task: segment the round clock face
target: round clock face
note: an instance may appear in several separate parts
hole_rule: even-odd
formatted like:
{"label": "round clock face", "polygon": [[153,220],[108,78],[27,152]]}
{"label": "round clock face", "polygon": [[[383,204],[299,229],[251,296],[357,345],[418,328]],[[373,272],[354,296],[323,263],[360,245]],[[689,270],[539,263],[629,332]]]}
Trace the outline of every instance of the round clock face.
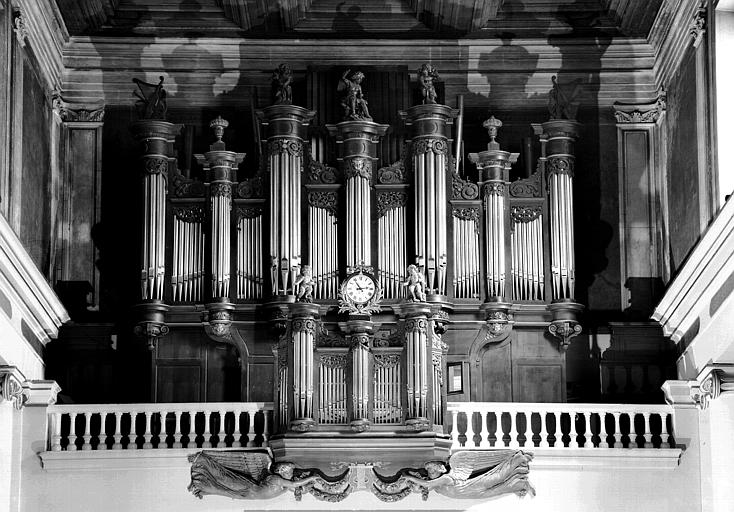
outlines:
{"label": "round clock face", "polygon": [[376,289],[374,281],[367,275],[363,274],[356,274],[350,278],[345,287],[345,293],[347,298],[353,302],[359,304],[363,304],[368,302],[375,295]]}

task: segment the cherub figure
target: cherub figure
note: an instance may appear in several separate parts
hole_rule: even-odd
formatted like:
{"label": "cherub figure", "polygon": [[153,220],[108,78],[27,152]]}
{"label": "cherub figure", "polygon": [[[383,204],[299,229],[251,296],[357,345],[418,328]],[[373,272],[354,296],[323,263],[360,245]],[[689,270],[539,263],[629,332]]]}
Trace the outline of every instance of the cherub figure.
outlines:
{"label": "cherub figure", "polygon": [[407,267],[408,276],[407,279],[403,284],[403,286],[407,286],[413,301],[418,302],[426,302],[425,284],[426,284],[424,275],[419,271],[417,265],[412,264]]}
{"label": "cherub figure", "polygon": [[301,273],[294,283],[294,287],[296,288],[296,300],[299,302],[312,302],[313,298],[312,296],[314,287],[314,280],[312,276],[312,271],[310,265],[304,265]]}
{"label": "cherub figure", "polygon": [[367,102],[364,98],[361,86],[361,83],[364,78],[364,74],[358,71],[349,76],[351,70],[347,69],[343,74],[337,89],[339,91],[346,90],[346,95],[342,100],[341,104],[344,109],[344,120],[372,120],[367,107]]}
{"label": "cherub figure", "polygon": [[291,86],[292,78],[292,70],[288,64],[282,63],[278,67],[273,73],[272,78],[272,82],[274,94],[274,105],[288,105],[292,104],[292,90]]}
{"label": "cherub figure", "polygon": [[418,79],[421,89],[423,100],[422,104],[435,104],[437,95],[436,92],[434,82],[438,80],[439,76],[437,70],[430,64],[424,63],[418,71]]}

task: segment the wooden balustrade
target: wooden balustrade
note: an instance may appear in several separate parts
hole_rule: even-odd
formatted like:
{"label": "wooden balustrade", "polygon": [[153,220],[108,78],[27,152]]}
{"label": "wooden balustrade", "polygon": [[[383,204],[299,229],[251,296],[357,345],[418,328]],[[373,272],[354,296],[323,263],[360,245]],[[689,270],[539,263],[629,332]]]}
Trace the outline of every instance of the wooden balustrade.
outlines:
{"label": "wooden balustrade", "polygon": [[74,450],[94,450],[194,448],[210,448],[268,446],[273,403],[206,403],[128,404],[89,405],[56,405],[48,407],[51,451]]}
{"label": "wooden balustrade", "polygon": [[447,410],[452,422],[448,427],[452,442],[452,450],[462,449],[513,448],[582,448],[587,449],[610,448],[628,449],[639,448],[673,448],[672,425],[672,408],[665,405],[581,404],[449,402]]}

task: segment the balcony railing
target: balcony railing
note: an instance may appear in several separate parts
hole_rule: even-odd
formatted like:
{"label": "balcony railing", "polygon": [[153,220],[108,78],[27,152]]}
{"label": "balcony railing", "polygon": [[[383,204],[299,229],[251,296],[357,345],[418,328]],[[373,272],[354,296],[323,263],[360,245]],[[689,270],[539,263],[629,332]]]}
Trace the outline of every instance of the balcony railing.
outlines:
{"label": "balcony railing", "polygon": [[144,404],[70,405],[56,405],[48,407],[50,436],[48,449],[52,451],[97,450],[199,448],[211,448],[267,446],[272,422],[272,403],[166,403]]}
{"label": "balcony railing", "polygon": [[450,419],[449,431],[452,441],[452,450],[463,449],[516,448],[584,448],[588,449],[609,448],[627,449],[634,448],[673,448],[672,423],[672,407],[664,405],[581,404],[448,402]]}

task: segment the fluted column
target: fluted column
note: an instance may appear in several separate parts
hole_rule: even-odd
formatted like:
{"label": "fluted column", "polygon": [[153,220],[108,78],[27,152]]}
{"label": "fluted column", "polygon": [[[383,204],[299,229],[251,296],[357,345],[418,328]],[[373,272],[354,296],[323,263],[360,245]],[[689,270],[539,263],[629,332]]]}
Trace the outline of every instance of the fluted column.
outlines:
{"label": "fluted column", "polygon": [[432,338],[429,334],[429,318],[431,314],[430,306],[424,303],[412,303],[404,306],[405,321],[404,342],[406,352],[407,386],[407,414],[406,427],[411,430],[421,431],[430,429],[433,415],[432,392]]}
{"label": "fluted column", "polygon": [[308,431],[315,425],[313,401],[314,387],[314,343],[318,313],[318,306],[310,303],[297,303],[291,305],[290,338],[290,345],[288,349],[288,365],[292,379],[293,404],[290,408],[291,412],[290,429],[301,432]]}
{"label": "fluted column", "polygon": [[371,424],[373,400],[373,364],[372,341],[373,325],[370,321],[350,319],[345,329],[346,337],[350,344],[351,362],[352,369],[351,374],[351,397],[350,426],[353,431],[361,432],[370,428]]}
{"label": "fluted column", "polygon": [[346,199],[346,266],[351,267],[359,265],[371,266],[371,194],[373,162],[377,160],[377,145],[380,139],[386,132],[388,126],[365,120],[343,121],[336,125],[328,125],[329,133],[336,138],[339,159],[345,177]]}
{"label": "fluted column", "polygon": [[142,303],[137,306],[140,311],[136,333],[147,338],[150,346],[154,345],[156,340],[168,332],[168,328],[165,324],[165,314],[169,307],[163,303],[164,297],[166,221],[166,200],[169,164],[173,159],[173,144],[178,128],[172,123],[155,119],[144,119],[132,124],[131,130],[141,149],[140,165],[142,172],[143,201],[140,286]]}
{"label": "fluted column", "polygon": [[446,296],[447,230],[447,208],[448,190],[451,185],[448,178],[449,174],[450,147],[448,137],[448,126],[459,113],[446,105],[432,104],[413,106],[401,114],[411,132],[411,156],[414,181],[415,230],[415,260],[425,274],[428,297],[429,302],[434,295]]}
{"label": "fluted column", "polygon": [[211,302],[207,306],[209,313],[210,326],[215,336],[225,336],[229,333],[230,315],[233,306],[230,302],[231,250],[232,184],[236,181],[237,166],[243,161],[245,154],[227,151],[222,138],[228,122],[219,116],[209,123],[217,139],[210,147],[210,151],[203,155],[195,155],[196,159],[204,168],[209,186],[209,197],[211,214],[210,235],[211,246],[210,251],[211,274],[210,291]]}
{"label": "fluted column", "polygon": [[266,153],[268,164],[270,187],[270,239],[269,246],[271,263],[270,280],[272,295],[294,295],[293,284],[299,273],[302,252],[301,243],[301,175],[304,159],[304,145],[307,135],[307,128],[315,113],[304,108],[292,105],[272,105],[257,113],[265,129],[267,142]]}

